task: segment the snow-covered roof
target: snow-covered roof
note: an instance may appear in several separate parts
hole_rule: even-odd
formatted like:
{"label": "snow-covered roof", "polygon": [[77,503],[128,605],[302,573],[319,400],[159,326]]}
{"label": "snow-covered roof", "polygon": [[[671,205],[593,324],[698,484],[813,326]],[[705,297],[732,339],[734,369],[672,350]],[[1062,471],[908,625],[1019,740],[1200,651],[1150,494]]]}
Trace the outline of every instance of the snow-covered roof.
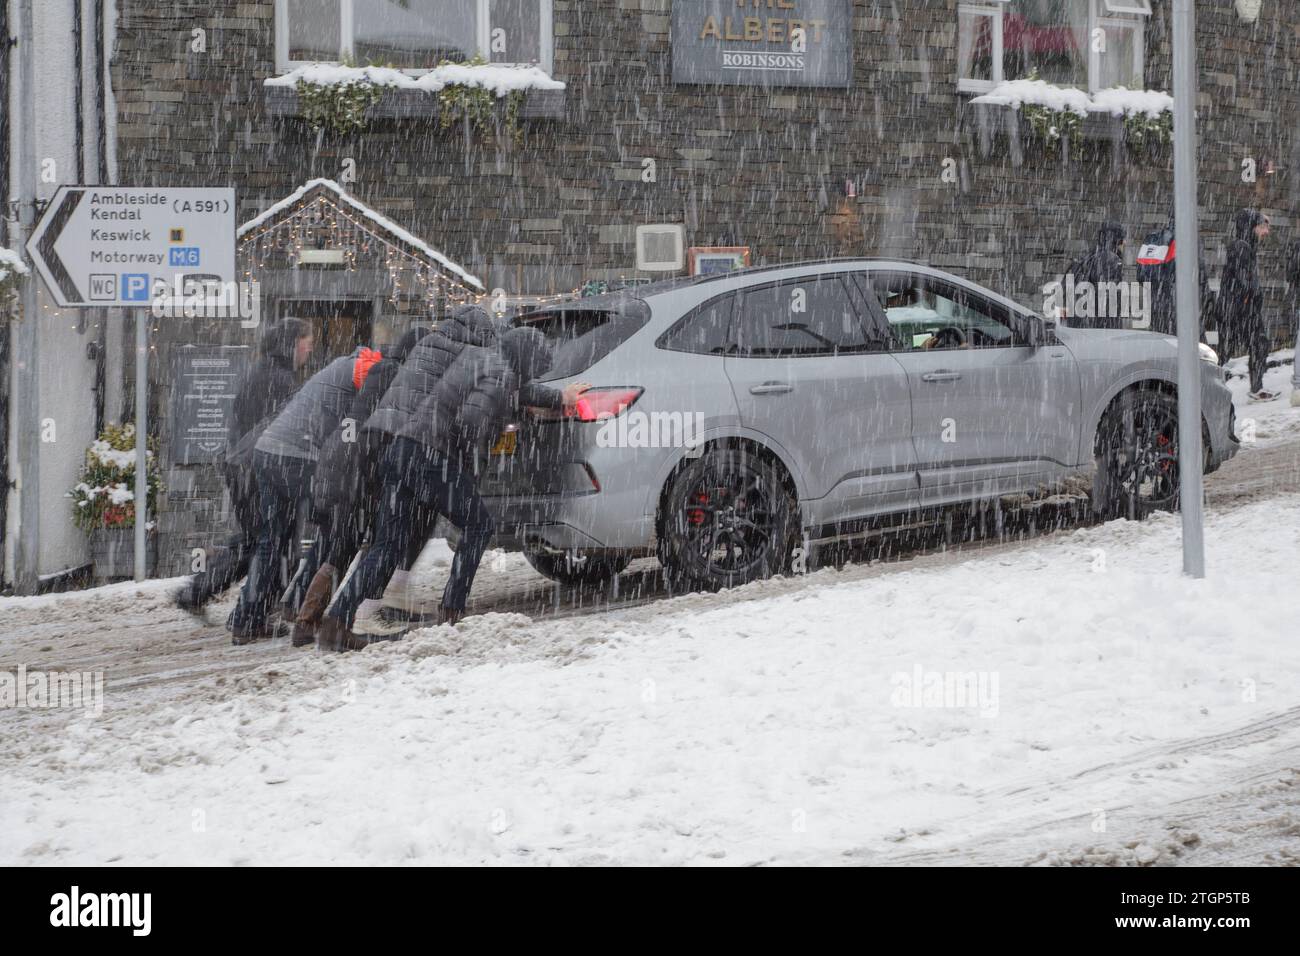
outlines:
{"label": "snow-covered roof", "polygon": [[363,82],[378,86],[429,92],[437,92],[452,84],[489,89],[498,97],[529,90],[564,90],[566,83],[554,79],[538,66],[508,66],[496,64],[445,64],[418,75],[413,75],[394,68],[371,66],[360,67],[321,63],[313,63],[300,66],[283,75],[267,78],[264,86],[293,88],[300,82],[312,85],[329,86]]}
{"label": "snow-covered roof", "polygon": [[376,211],[348,195],[336,181],[317,177],[307,182],[292,193],[241,225],[236,232],[237,238],[241,238],[292,208],[313,191],[326,190],[352,210],[374,223],[378,227],[479,290],[485,289],[482,281],[407,230]]}

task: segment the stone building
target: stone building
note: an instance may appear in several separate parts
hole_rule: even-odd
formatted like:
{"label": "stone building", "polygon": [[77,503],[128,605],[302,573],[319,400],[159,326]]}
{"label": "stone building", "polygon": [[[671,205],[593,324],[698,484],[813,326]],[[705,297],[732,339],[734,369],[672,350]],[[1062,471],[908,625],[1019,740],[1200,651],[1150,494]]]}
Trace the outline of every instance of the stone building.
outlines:
{"label": "stone building", "polygon": [[[404,4],[404,30],[427,24],[428,42],[397,51],[383,37],[390,0],[346,1],[353,36],[299,12],[339,4],[268,0],[219,3],[122,0],[113,70],[123,184],[232,183],[249,217],[316,176],[343,181],[355,196],[431,242],[488,284],[512,295],[566,292],[593,277],[627,276],[635,270],[635,227],[655,223],[682,223],[688,246],[749,245],[756,264],[832,255],[902,255],[959,271],[1021,297],[1035,298],[1042,277],[1084,250],[1106,217],[1127,223],[1133,241],[1165,221],[1171,205],[1172,150],[1135,151],[1116,141],[1116,122],[1088,123],[1075,147],[1039,149],[1026,129],[969,102],[993,67],[977,51],[963,68],[963,37],[986,36],[992,16],[1004,18],[1003,77],[1025,76],[1032,67],[1064,84],[1170,89],[1170,0],[637,0],[527,0]],[[1212,264],[1234,209],[1259,204],[1274,217],[1275,235],[1264,251],[1265,270],[1280,294],[1279,256],[1299,200],[1300,25],[1290,4],[1266,1],[1249,23],[1230,0],[1198,2],[1203,233]],[[441,126],[436,96],[411,91],[388,92],[363,130],[349,134],[320,133],[298,118],[292,90],[263,85],[307,57],[296,46],[352,49],[357,60],[428,65],[443,56],[477,52],[477,9],[503,10],[499,24],[527,32],[525,55],[565,84],[563,92],[528,93],[519,141],[507,134],[502,108],[491,131]],[[743,38],[743,21],[822,20],[824,56],[849,55],[845,83],[803,87],[707,65],[691,83],[673,80],[684,50],[715,8]],[[1067,34],[1076,53],[1011,53],[1016,45],[1047,47]],[[1111,53],[1090,54],[1092,31],[1105,33]],[[193,29],[207,30],[206,53],[189,51]],[[808,61],[823,56],[810,28]],[[738,40],[718,47],[781,48]],[[1245,161],[1253,160],[1254,182],[1242,181]],[[999,131],[982,145],[980,122]],[[740,73],[741,81],[719,85],[726,72]]]}
{"label": "stone building", "polygon": [[[508,301],[570,294],[589,281],[626,282],[674,274],[638,269],[638,226],[669,226],[666,249],[640,249],[671,269],[681,247],[747,247],[753,265],[831,256],[887,255],[919,260],[963,274],[1034,306],[1044,281],[1088,249],[1101,222],[1117,219],[1128,227],[1130,265],[1141,237],[1166,223],[1172,206],[1172,151],[1157,133],[1138,143],[1133,125],[1104,113],[1090,114],[1061,141],[1046,140],[1024,111],[971,102],[1001,81],[1038,78],[1089,93],[1114,86],[1159,91],[1171,86],[1170,0],[223,0],[117,0],[112,62],[117,182],[142,186],[225,185],[236,188],[240,222],[253,219],[316,179],[337,182],[353,201],[453,264],[458,287],[412,295],[379,278],[291,263],[262,306],[269,317],[296,312],[322,322],[348,316],[357,337],[381,340],[451,299],[493,295]],[[1201,221],[1207,264],[1216,278],[1231,215],[1244,205],[1264,208],[1275,226],[1261,259],[1277,336],[1289,338],[1283,258],[1300,206],[1300,31],[1293,4],[1272,0],[1198,0]],[[314,127],[320,106],[281,76],[312,62],[387,64],[408,71],[406,80],[378,91],[357,128]],[[498,64],[534,64],[556,81],[497,101],[474,123],[417,82],[420,70],[476,57]],[[211,470],[172,457],[163,525],[163,570],[179,572],[223,509]],[[168,318],[156,326],[155,404],[166,416],[180,348],[252,346],[254,329]]]}

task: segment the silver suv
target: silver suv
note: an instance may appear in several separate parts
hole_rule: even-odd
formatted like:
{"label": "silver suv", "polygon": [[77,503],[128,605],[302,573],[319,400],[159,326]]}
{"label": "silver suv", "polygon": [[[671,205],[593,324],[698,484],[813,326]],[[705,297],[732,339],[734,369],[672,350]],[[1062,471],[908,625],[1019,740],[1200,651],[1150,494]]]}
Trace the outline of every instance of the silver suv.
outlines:
{"label": "silver suv", "polygon": [[[562,582],[598,581],[619,573],[633,557],[656,554],[675,583],[688,587],[730,586],[784,570],[797,541],[849,536],[879,518],[1051,487],[1070,475],[1091,475],[1094,509],[1106,516],[1135,517],[1178,507],[1176,341],[1145,331],[1059,328],[1002,296],[946,272],[903,261],[851,260],[781,266],[664,282],[565,304],[516,319],[544,330],[557,349],[552,384],[583,380],[595,385],[570,417],[531,418],[498,443],[483,485],[505,546],[521,548],[537,570]],[[1201,362],[1206,471],[1236,454],[1232,403],[1217,362]]]}

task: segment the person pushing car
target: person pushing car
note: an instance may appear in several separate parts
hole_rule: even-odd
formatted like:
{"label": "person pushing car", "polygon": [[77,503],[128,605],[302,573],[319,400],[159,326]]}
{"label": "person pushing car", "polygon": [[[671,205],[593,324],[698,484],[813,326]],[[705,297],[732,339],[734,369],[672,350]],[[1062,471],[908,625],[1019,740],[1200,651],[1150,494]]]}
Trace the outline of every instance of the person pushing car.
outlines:
{"label": "person pushing car", "polygon": [[460,620],[480,561],[494,530],[492,518],[476,487],[489,450],[506,424],[524,407],[571,408],[589,385],[576,382],[560,390],[533,381],[551,369],[551,347],[540,331],[524,327],[506,331],[494,347],[466,345],[407,423],[398,431],[381,465],[382,483],[373,545],[325,614],[317,634],[318,646],[327,650],[357,649],[370,643],[371,637],[351,632],[354,615],[360,603],[386,581],[414,538],[424,540],[440,513],[461,530],[461,536],[441,602],[438,623],[455,624]]}

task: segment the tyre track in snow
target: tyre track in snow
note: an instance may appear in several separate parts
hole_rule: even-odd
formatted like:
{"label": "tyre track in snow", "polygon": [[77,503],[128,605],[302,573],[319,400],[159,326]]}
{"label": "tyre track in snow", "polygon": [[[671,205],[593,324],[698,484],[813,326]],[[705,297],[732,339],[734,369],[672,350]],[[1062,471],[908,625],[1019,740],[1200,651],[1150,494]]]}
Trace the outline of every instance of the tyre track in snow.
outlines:
{"label": "tyre track in snow", "polygon": [[[281,665],[310,656],[313,650],[291,648],[287,636],[245,647],[232,647],[222,624],[234,601],[234,591],[208,608],[205,624],[177,609],[157,593],[134,597],[126,585],[118,595],[88,602],[81,618],[69,619],[51,605],[8,612],[0,626],[0,669],[14,670],[21,663],[32,669],[105,672],[106,691],[120,698],[141,693],[178,700],[197,684],[223,685],[245,673],[269,665]],[[643,621],[683,611],[710,609],[908,570],[936,567],[981,556],[1035,547],[1087,524],[1078,518],[1078,502],[1051,500],[1012,522],[1010,537],[979,537],[978,530],[956,521],[950,529],[932,525],[883,535],[852,548],[842,568],[764,581],[718,593],[670,594],[654,559],[639,560],[620,576],[616,598],[597,588],[569,588],[554,584],[519,563],[495,572],[485,561],[468,608],[469,614],[515,613],[540,621],[605,615],[612,626],[621,621]],[[1273,496],[1300,492],[1300,439],[1247,449],[1206,480],[1208,509],[1219,512]],[[437,599],[437,591],[428,588],[421,597],[430,605]]]}
{"label": "tyre track in snow", "polygon": [[[898,835],[899,853],[881,853],[862,848],[845,850],[844,858],[862,863],[900,865],[1300,865],[1300,706],[1233,729],[1145,748],[1124,757],[1074,771],[1061,779],[1044,781],[1037,777],[975,794],[978,808],[948,819],[928,822],[925,832]],[[1193,765],[1213,767],[1218,784],[1207,790],[1204,773],[1185,773]],[[1097,833],[1098,811],[1104,811],[1105,830]],[[947,833],[961,834],[957,841],[947,842]],[[983,822],[996,818],[995,828]]]}

